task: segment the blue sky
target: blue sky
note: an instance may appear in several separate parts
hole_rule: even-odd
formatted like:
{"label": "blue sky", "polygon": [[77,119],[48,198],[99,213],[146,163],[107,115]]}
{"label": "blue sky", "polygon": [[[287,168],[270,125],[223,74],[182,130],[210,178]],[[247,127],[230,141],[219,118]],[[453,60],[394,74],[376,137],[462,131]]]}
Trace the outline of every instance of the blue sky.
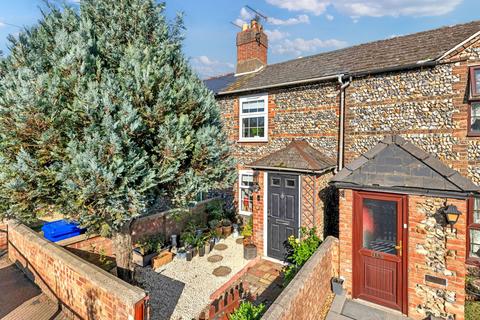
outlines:
{"label": "blue sky", "polygon": [[[203,78],[233,71],[236,57],[235,36],[238,29],[229,22],[239,23],[250,20],[250,12],[243,7],[247,4],[269,17],[264,26],[269,35],[269,63],[274,63],[361,43],[474,20],[479,19],[480,1],[476,0],[258,0],[251,1],[224,0],[167,0],[167,16],[173,18],[177,11],[184,11],[186,27],[185,55],[190,58],[193,66]],[[39,7],[43,6],[42,0],[0,0],[0,49],[8,54],[6,35],[18,33],[20,27],[34,25],[40,16]],[[73,2],[77,0],[66,0]]]}

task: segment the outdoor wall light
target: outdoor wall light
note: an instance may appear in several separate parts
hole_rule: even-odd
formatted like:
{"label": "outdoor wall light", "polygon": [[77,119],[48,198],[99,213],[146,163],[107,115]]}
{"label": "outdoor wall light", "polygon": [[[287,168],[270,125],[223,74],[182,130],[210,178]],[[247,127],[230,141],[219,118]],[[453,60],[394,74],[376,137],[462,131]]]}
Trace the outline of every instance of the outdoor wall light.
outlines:
{"label": "outdoor wall light", "polygon": [[259,191],[260,190],[259,181],[259,173],[258,171],[254,171],[253,178],[253,182],[251,188],[251,190],[255,193]]}
{"label": "outdoor wall light", "polygon": [[458,220],[461,213],[455,205],[448,205],[443,211],[445,215],[447,222],[450,224],[451,228],[452,233],[453,231],[453,226]]}

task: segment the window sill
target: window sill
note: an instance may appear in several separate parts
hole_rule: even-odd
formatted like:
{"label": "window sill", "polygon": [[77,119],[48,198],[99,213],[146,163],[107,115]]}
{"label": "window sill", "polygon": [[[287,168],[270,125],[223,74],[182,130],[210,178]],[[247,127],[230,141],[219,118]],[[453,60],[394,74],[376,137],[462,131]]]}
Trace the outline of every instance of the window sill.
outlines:
{"label": "window sill", "polygon": [[466,264],[469,266],[471,266],[480,267],[480,259],[474,258],[467,258],[466,260]]}
{"label": "window sill", "polygon": [[266,139],[240,139],[236,141],[239,143],[266,143],[268,142],[268,138],[264,138]]}
{"label": "window sill", "polygon": [[467,137],[472,138],[480,138],[480,133],[478,133],[468,132],[467,135]]}

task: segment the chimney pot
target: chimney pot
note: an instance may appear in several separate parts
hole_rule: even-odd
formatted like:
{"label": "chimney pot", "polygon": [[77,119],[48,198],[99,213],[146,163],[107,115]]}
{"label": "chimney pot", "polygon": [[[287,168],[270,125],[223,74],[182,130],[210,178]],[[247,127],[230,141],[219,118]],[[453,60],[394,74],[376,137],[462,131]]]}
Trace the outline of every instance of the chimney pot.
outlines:
{"label": "chimney pot", "polygon": [[257,20],[252,20],[250,25],[245,24],[242,29],[242,31],[237,34],[236,45],[237,43],[237,63],[236,72],[237,74],[251,72],[255,71],[267,65],[268,39],[267,35],[264,33],[262,25]]}

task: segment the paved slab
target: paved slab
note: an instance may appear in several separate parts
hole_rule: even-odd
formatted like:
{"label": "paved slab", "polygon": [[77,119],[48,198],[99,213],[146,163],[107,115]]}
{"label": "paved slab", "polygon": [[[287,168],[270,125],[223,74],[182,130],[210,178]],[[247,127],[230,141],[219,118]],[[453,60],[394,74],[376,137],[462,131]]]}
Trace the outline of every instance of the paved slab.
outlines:
{"label": "paved slab", "polygon": [[381,307],[371,306],[370,303],[357,300],[346,299],[344,295],[336,295],[326,319],[329,320],[409,320],[409,318],[396,311],[385,309]]}
{"label": "paved slab", "polygon": [[0,319],[7,320],[22,320],[26,319],[45,320],[56,320],[67,319],[60,311],[57,305],[52,301],[46,297],[38,287],[25,276],[21,270],[16,267],[13,263],[9,261],[6,255],[0,257]]}

